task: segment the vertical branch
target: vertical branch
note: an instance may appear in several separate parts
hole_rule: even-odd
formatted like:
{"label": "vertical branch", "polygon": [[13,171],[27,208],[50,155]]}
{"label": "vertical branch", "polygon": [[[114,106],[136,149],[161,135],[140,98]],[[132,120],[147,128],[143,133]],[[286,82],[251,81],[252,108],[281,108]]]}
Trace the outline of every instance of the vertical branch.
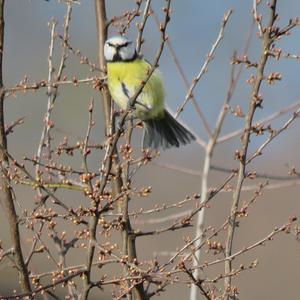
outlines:
{"label": "vertical branch", "polygon": [[[96,23],[97,29],[98,53],[99,66],[102,72],[106,74],[106,64],[104,54],[104,45],[107,38],[107,33],[108,29],[107,24],[106,9],[105,0],[95,0]],[[102,94],[103,108],[104,114],[105,130],[107,137],[111,132],[111,99],[108,88],[105,84],[101,89]]]}
{"label": "vertical branch", "polygon": [[[107,22],[106,15],[105,0],[95,0],[95,4],[97,29],[98,51],[99,63],[100,68],[105,74],[106,70],[106,63],[104,55],[104,44],[107,38]],[[125,197],[121,206],[122,214],[123,232],[122,230],[123,254],[124,256],[128,256],[129,261],[133,261],[137,256],[136,254],[135,239],[132,234],[132,230],[128,214],[128,204],[129,198]],[[88,249],[87,272],[85,272],[85,285],[83,299],[87,299],[91,285],[91,281],[90,277],[93,258],[95,250],[96,230],[99,217],[98,206],[96,202],[96,212],[94,217],[93,215],[90,225],[90,233],[91,241]],[[112,121],[111,110],[112,112],[112,106],[110,94],[107,86],[102,87],[102,94],[105,123],[105,131],[107,136],[114,134],[114,125]],[[133,289],[134,298],[138,300],[146,299],[146,295],[143,287],[143,283],[138,283]],[[120,171],[113,182],[113,191],[116,195],[121,193],[123,184]],[[116,156],[110,163],[108,159],[107,173],[112,166],[112,165],[116,166],[118,158]],[[99,192],[103,192],[107,179],[103,178],[102,185]],[[110,149],[115,152],[115,147]],[[110,147],[108,144],[108,150]]]}
{"label": "vertical branch", "polygon": [[[228,258],[232,253],[232,248],[235,230],[236,228],[236,212],[238,208],[243,182],[245,178],[245,172],[248,148],[250,139],[252,122],[255,111],[261,104],[262,100],[259,94],[261,84],[264,78],[264,70],[269,54],[270,48],[273,42],[272,33],[272,28],[276,18],[276,8],[277,0],[273,0],[270,4],[271,13],[267,27],[264,31],[263,36],[262,48],[260,60],[257,69],[255,80],[253,84],[250,102],[249,101],[248,111],[245,117],[244,132],[241,141],[241,148],[237,154],[239,161],[239,168],[237,178],[237,184],[233,196],[228,228],[227,233],[227,238],[225,246],[225,254]],[[231,287],[231,276],[226,276],[224,282],[224,287],[226,295],[226,299],[229,299]],[[232,264],[231,260],[225,260],[225,273],[228,274],[232,271]]]}
{"label": "vertical branch", "polygon": [[[54,102],[52,100],[52,83],[51,85],[53,75],[54,67],[53,69],[52,59],[54,47],[55,33],[56,22],[53,19],[50,24],[50,42],[48,60],[48,81],[50,84],[48,88],[47,89],[48,100],[47,107],[47,111],[45,115],[44,121],[44,125],[37,151],[36,155],[37,159],[37,163],[35,171],[36,173],[36,177],[39,181],[40,173],[40,163],[42,160],[42,156],[43,150],[45,146],[46,137],[47,137],[50,126],[50,120],[51,114],[53,107]],[[50,156],[50,152],[49,150],[48,157]],[[40,190],[38,194],[41,194]]]}
{"label": "vertical branch", "polygon": [[260,2],[261,1],[255,0],[253,0],[253,16],[254,20],[257,24],[259,32],[259,37],[262,37],[263,35],[262,21],[262,17],[258,15],[257,11],[257,7]]}
{"label": "vertical branch", "polygon": [[[122,231],[123,255],[131,262],[136,261],[137,257],[136,248],[136,236],[132,229],[128,212],[128,205],[130,198],[126,195],[122,200],[120,207],[122,216]],[[105,7],[105,0],[95,0],[96,8],[98,31],[99,59],[100,69],[105,71],[106,67],[104,55],[104,44],[107,37],[107,25]],[[112,166],[117,166],[118,160],[116,153],[116,145],[121,133],[121,129],[124,124],[129,111],[128,110],[120,117],[119,128],[114,135],[112,143],[107,145],[108,149],[107,158],[105,165],[106,169],[99,188],[100,194],[104,191],[109,173]],[[87,270],[85,273],[85,287],[83,299],[86,299],[91,287],[90,275],[92,262],[95,249],[96,231],[97,224],[99,217],[98,207],[96,205],[96,211],[95,215],[92,219],[90,226],[90,244],[88,250]],[[155,62],[141,85],[129,102],[130,106],[134,105],[137,98],[141,92],[144,86],[154,71],[158,64],[158,61],[161,55],[166,38],[165,30],[170,18],[170,6],[171,0],[167,0],[166,8],[164,8],[165,14],[165,19],[160,29],[161,33],[161,44],[156,57]],[[102,91],[104,105],[110,105],[108,108],[104,106],[104,110],[106,125],[106,132],[110,132],[110,129],[114,129],[111,123],[111,116],[107,115],[111,111],[111,103],[108,89],[106,85]],[[131,295],[128,294],[132,289],[133,293],[133,299],[140,300],[149,299],[144,289],[143,280],[142,280],[137,283],[134,283],[133,287],[128,287],[127,299],[131,299]],[[123,186],[126,190],[127,184],[125,179],[125,187],[121,175],[120,168],[116,168],[118,173],[113,182],[113,192],[116,194],[120,194]],[[126,271],[129,273],[130,269]]]}
{"label": "vertical branch", "polygon": [[[120,204],[120,212],[122,216],[122,250],[123,256],[127,258],[130,263],[137,261],[136,242],[136,236],[132,228],[128,209],[130,198],[127,193],[126,193]],[[128,128],[126,134],[126,143],[125,147],[124,156],[129,155],[129,157],[125,157],[125,161],[123,171],[123,179],[122,181],[123,185],[120,190],[119,193],[122,191],[126,191],[131,189],[129,177],[130,160],[130,156],[131,148],[130,143],[133,130],[133,122],[132,117],[128,123]],[[134,299],[139,300],[149,299],[144,289],[143,282],[136,284],[133,290],[133,296],[130,292],[131,286],[131,282],[127,281],[127,287],[128,291],[126,296],[128,300]],[[129,265],[125,263],[124,269],[125,277],[130,276],[131,272]]]}
{"label": "vertical branch", "polygon": [[[108,31],[105,0],[95,0],[95,5],[96,23],[97,31],[98,53],[98,58],[100,70],[106,75],[106,63],[104,55],[104,45],[107,38],[107,31]],[[96,230],[99,217],[98,208],[98,203],[95,203],[94,206],[96,210],[96,214],[92,217],[89,225],[90,237],[90,243],[88,248],[87,267],[86,265],[87,271],[85,272],[84,283],[83,299],[87,299],[91,286],[91,271],[93,259],[95,251],[96,234]],[[107,85],[103,85],[101,90],[103,107],[104,121],[105,132],[106,136],[112,135],[112,124],[111,119],[112,106],[110,94]],[[101,178],[102,184],[102,183],[108,179]],[[107,151],[109,151],[109,147],[107,144]],[[106,158],[104,158],[104,163],[105,165]]]}
{"label": "vertical branch", "polygon": [[[227,107],[232,95],[231,91],[233,85],[237,78],[234,78],[234,68],[232,68],[231,78],[230,82],[229,91],[222,107],[217,121],[216,126],[209,140],[205,149],[205,156],[203,169],[202,173],[201,192],[201,205],[207,202],[209,196],[208,187],[208,179],[209,171],[211,167],[211,160],[215,146],[221,130],[226,115]],[[202,244],[203,229],[205,210],[204,206],[200,211],[197,218],[196,231],[196,236],[199,236],[200,238],[196,240],[195,245],[196,250],[194,254],[193,266],[197,266],[199,261],[201,252],[197,248]],[[196,300],[199,287],[197,284],[193,284],[191,288],[190,296],[190,300]],[[221,32],[223,32],[228,19],[232,12],[232,10],[227,11],[223,18],[221,28]],[[200,269],[196,268],[193,275],[198,281],[199,274],[199,270]]]}
{"label": "vertical branch", "polygon": [[[39,181],[40,173],[40,163],[42,160],[43,150],[46,146],[47,152],[47,158],[50,159],[51,157],[51,149],[50,144],[51,142],[50,131],[53,126],[53,123],[51,119],[54,106],[56,100],[58,95],[58,86],[53,86],[52,82],[55,69],[53,65],[53,60],[54,44],[56,36],[55,31],[56,23],[53,19],[50,23],[50,42],[48,60],[48,81],[49,85],[47,89],[48,100],[47,105],[47,110],[45,114],[44,120],[44,125],[41,136],[40,141],[37,152],[36,177]],[[66,2],[67,8],[65,17],[64,28],[62,51],[60,62],[56,76],[55,80],[60,81],[65,67],[65,63],[67,58],[67,47],[69,36],[69,26],[71,18],[72,8],[72,2]],[[41,191],[39,189],[39,195],[41,195]]]}
{"label": "vertical branch", "polygon": [[138,33],[136,46],[136,50],[139,56],[140,54],[141,56],[141,48],[144,41],[143,36],[144,29],[148,18],[151,14],[151,0],[147,0],[145,6],[143,14],[143,18],[141,23],[139,24],[138,25]]}
{"label": "vertical branch", "polygon": [[[31,294],[31,289],[28,270],[26,264],[25,264],[21,246],[20,235],[18,223],[18,216],[16,212],[14,204],[11,184],[7,168],[9,163],[6,153],[7,149],[7,139],[5,130],[4,111],[4,98],[3,73],[3,61],[4,39],[4,0],[0,0],[0,93],[1,91],[0,98],[0,160],[1,164],[0,169],[1,182],[0,197],[8,220],[11,240],[13,245],[14,261],[19,273],[20,282],[23,292]],[[29,298],[32,299],[31,295]]]}

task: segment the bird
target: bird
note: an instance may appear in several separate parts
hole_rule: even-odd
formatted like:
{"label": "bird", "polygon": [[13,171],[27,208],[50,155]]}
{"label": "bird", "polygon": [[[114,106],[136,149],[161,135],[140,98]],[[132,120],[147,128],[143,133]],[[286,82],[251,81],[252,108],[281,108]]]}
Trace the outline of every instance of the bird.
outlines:
{"label": "bird", "polygon": [[[195,140],[195,136],[190,131],[171,115],[165,106],[165,91],[160,71],[156,69],[145,84],[134,105],[134,116],[141,120],[144,125],[142,148],[147,149],[164,150],[173,147],[178,147],[190,143]],[[152,66],[142,56],[138,54],[133,42],[124,36],[114,36],[106,40],[104,47],[104,55],[107,65],[107,80],[108,88],[113,99],[122,110],[127,110],[130,100],[141,86],[141,84],[147,77]]]}

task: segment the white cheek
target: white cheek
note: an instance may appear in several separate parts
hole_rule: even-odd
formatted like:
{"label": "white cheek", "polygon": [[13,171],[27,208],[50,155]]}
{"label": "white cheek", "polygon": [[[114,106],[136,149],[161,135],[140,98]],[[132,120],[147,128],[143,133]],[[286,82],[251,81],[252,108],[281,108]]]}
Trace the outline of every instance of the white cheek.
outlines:
{"label": "white cheek", "polygon": [[116,53],[116,49],[112,47],[108,46],[110,45],[105,44],[104,51],[105,59],[109,61],[112,60],[113,60],[113,58]]}
{"label": "white cheek", "polygon": [[120,49],[119,52],[120,57],[124,60],[126,60],[128,57],[128,52],[126,48],[124,47]]}
{"label": "white cheek", "polygon": [[120,56],[123,60],[127,60],[132,58],[134,55],[134,49],[130,47],[122,47],[119,52]]}

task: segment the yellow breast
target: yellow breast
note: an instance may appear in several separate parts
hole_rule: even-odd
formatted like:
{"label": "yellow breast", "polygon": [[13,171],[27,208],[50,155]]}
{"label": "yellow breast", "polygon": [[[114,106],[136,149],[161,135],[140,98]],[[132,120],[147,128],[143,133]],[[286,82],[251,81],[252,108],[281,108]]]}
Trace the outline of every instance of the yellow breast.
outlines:
{"label": "yellow breast", "polygon": [[[122,109],[126,109],[128,101],[140,87],[142,83],[147,77],[147,75],[151,67],[145,60],[137,59],[129,62],[111,62],[107,64],[108,85],[111,95],[115,101]],[[137,100],[136,107],[136,116],[142,119],[154,118],[163,113],[164,107],[164,90],[161,78],[159,72],[155,71],[146,84]]]}

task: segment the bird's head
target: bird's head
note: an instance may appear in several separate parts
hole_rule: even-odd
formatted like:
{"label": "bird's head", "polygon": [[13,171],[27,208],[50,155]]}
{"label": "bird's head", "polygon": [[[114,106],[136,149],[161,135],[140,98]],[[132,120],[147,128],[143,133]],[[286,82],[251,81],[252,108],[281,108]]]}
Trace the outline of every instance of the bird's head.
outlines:
{"label": "bird's head", "polygon": [[106,61],[110,62],[121,61],[130,61],[134,60],[137,56],[137,55],[133,42],[122,36],[115,36],[110,38],[105,42],[104,49],[104,54]]}

